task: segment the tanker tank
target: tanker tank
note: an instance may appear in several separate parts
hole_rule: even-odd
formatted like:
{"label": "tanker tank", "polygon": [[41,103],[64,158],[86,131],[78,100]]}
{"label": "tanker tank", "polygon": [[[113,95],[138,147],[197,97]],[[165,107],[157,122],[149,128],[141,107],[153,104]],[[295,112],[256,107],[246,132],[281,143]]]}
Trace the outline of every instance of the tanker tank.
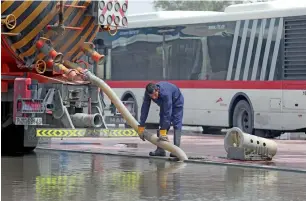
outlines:
{"label": "tanker tank", "polygon": [[[50,57],[61,54],[64,60],[76,61],[85,53],[81,50],[85,43],[91,43],[94,39],[100,29],[100,25],[96,21],[96,17],[90,12],[92,8],[92,0],[83,1],[74,0],[72,1],[1,1],[1,8],[2,25],[2,65],[9,65],[10,72],[23,70],[34,69],[36,62],[40,60],[45,61]],[[37,42],[41,40],[47,41],[53,51],[38,51]],[[46,69],[46,71],[52,71],[52,69]]]}
{"label": "tanker tank", "polygon": [[[17,1],[6,0],[1,2],[1,104],[2,134],[2,152],[27,152],[32,150],[37,146],[36,128],[46,125],[61,128],[75,128],[70,116],[95,117],[101,117],[103,108],[98,102],[99,90],[89,82],[84,80],[80,72],[63,65],[65,61],[76,63],[85,62],[79,59],[83,57],[97,63],[103,62],[104,56],[95,51],[93,41],[99,31],[106,31],[113,35],[119,27],[127,25],[128,0],[109,1],[105,0],[95,1],[87,0],[47,1],[37,0]],[[102,123],[98,122],[88,126],[95,127]],[[70,97],[76,93],[77,97]]]}

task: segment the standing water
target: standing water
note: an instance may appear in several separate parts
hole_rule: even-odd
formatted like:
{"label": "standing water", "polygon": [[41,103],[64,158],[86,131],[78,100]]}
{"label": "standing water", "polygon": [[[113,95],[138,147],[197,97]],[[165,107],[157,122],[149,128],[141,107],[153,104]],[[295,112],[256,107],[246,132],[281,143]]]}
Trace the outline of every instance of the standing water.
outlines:
{"label": "standing water", "polygon": [[1,177],[2,187],[1,200],[6,201],[65,201],[69,200],[78,201],[120,201],[164,200],[187,201],[195,200],[224,201],[259,201],[263,200],[274,201],[306,201],[306,178],[306,174],[245,168],[185,163],[172,163],[160,160],[122,157],[54,151],[47,151],[37,150],[35,153],[21,157],[2,157],[2,167]]}

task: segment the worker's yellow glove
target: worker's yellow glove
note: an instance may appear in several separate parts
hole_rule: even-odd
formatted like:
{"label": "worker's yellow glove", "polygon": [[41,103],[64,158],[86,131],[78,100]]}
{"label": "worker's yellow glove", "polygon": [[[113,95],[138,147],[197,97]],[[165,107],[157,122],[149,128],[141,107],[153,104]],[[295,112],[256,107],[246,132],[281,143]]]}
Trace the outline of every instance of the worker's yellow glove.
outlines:
{"label": "worker's yellow glove", "polygon": [[161,136],[167,136],[167,130],[160,130],[159,132]]}
{"label": "worker's yellow glove", "polygon": [[144,133],[145,129],[146,128],[142,126],[138,126],[138,131],[137,131],[140,138],[144,141],[145,141],[143,133]]}
{"label": "worker's yellow glove", "polygon": [[159,130],[159,136],[160,134],[159,139],[161,141],[169,141],[168,137],[167,136],[167,130]]}
{"label": "worker's yellow glove", "polygon": [[145,129],[146,128],[142,126],[138,126],[138,134],[143,134]]}

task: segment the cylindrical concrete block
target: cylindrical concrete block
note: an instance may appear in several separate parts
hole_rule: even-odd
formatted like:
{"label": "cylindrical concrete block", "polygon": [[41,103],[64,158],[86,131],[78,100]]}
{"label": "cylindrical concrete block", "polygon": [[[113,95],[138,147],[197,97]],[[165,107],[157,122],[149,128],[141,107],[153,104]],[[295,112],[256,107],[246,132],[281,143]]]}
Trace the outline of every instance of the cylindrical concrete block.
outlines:
{"label": "cylindrical concrete block", "polygon": [[275,141],[268,139],[260,137],[245,133],[240,129],[236,127],[234,127],[228,130],[224,140],[224,146],[227,153],[230,147],[234,147],[243,148],[249,151],[255,151],[255,153],[262,155],[273,157],[277,152],[277,145]]}

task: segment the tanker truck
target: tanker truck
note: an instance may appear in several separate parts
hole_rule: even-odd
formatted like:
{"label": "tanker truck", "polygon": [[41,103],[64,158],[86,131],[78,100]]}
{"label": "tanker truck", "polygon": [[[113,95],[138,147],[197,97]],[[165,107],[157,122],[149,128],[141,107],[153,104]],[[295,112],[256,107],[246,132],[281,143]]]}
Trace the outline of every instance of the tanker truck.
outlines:
{"label": "tanker truck", "polygon": [[26,153],[34,150],[37,144],[36,127],[59,128],[103,128],[103,109],[102,92],[85,77],[90,65],[81,58],[87,57],[97,64],[102,63],[105,57],[96,51],[93,41],[99,31],[106,31],[113,36],[119,27],[127,27],[128,0],[108,1],[93,1],[89,0],[81,1],[77,0],[65,1],[1,1],[1,126],[2,153]]}
{"label": "tanker truck", "polygon": [[[73,137],[83,136],[100,137],[104,131],[99,129],[105,127],[103,98],[102,92],[108,97],[135,134],[139,124],[127,107],[104,81],[91,72],[89,63],[102,64],[105,56],[98,53],[95,49],[93,41],[99,31],[107,31],[112,37],[116,34],[119,28],[127,27],[128,23],[127,15],[128,7],[128,0],[105,0],[95,1],[87,0],[83,1],[73,0],[71,1],[1,1],[1,8],[1,122],[1,137],[2,153],[26,153],[35,149],[38,142],[38,137],[45,136],[58,136],[58,132],[63,136],[69,135]],[[188,160],[187,155],[178,147],[167,141],[159,141],[156,134],[146,131],[139,137],[174,154],[181,161]],[[88,63],[82,59],[84,55],[92,61]]]}

